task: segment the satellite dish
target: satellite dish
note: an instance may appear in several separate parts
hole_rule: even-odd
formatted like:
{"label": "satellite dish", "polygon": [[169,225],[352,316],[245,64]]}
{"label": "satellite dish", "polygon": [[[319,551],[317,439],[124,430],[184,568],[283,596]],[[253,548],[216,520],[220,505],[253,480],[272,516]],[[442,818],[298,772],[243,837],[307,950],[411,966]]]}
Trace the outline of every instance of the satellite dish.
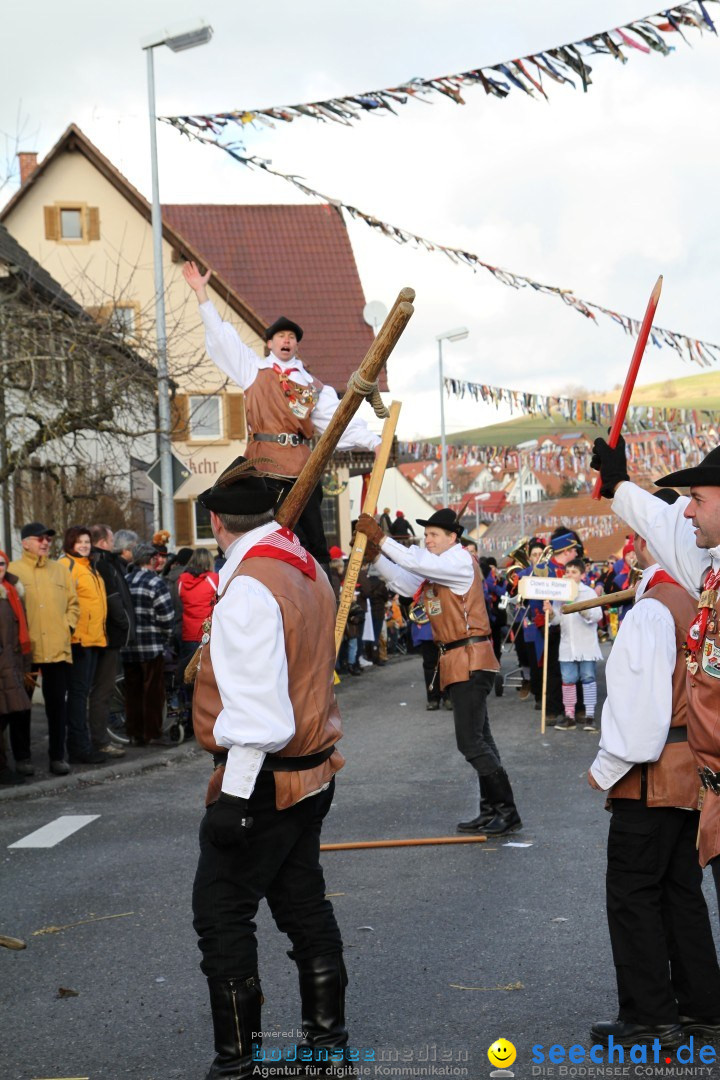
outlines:
{"label": "satellite dish", "polygon": [[370,301],[365,306],[363,310],[363,320],[376,331],[383,323],[388,313],[386,306],[381,301]]}

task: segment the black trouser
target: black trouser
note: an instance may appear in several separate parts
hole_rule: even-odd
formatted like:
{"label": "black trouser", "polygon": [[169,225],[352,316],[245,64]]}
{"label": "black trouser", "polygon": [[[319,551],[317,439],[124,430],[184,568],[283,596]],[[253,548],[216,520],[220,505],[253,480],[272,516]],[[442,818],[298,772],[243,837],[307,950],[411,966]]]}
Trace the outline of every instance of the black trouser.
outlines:
{"label": "black trouser", "polygon": [[275,787],[273,773],[261,771],[249,801],[249,812],[253,819],[248,850],[239,853],[236,847],[216,847],[207,837],[204,818],[200,828],[200,856],[193,889],[194,924],[202,954],[201,970],[209,978],[232,978],[246,976],[258,970],[255,916],[261,899],[266,898],[277,927],[291,938],[294,957],[300,960],[342,951],[342,941],[331,903],[325,897],[326,887],[320,863],[320,838],[322,823],[333,800],[334,780],[327,790],[280,811],[275,808]]}
{"label": "black trouser", "polygon": [[451,683],[448,688],[452,702],[457,746],[459,750],[480,776],[487,775],[502,767],[499,752],[491,733],[486,703],[488,695],[494,686],[495,672],[481,670],[471,672],[468,681]]}
{"label": "black trouser", "polygon": [[71,663],[62,662],[44,663],[39,664],[42,680],[42,689],[48,725],[49,744],[48,749],[50,761],[62,761],[65,757],[65,747],[67,712],[67,697],[69,686]]}
{"label": "black trouser", "polygon": [[[323,495],[322,490],[322,484],[318,483],[312,492],[304,509],[293,530],[297,535],[302,545],[322,564],[327,565],[330,559],[322,518],[321,507]],[[274,508],[276,513],[295,481],[290,479],[281,479],[265,475],[265,480],[268,487],[283,494]]]}
{"label": "black trouser", "polygon": [[442,696],[440,690],[440,677],[437,668],[439,656],[439,650],[434,640],[422,640],[420,644],[427,702],[440,701]]}
{"label": "black trouser", "polygon": [[98,749],[108,744],[108,733],[107,728],[110,715],[110,704],[120,666],[120,649],[109,647],[98,650],[94,675],[89,696],[88,719],[93,748]]}
{"label": "black trouser", "polygon": [[[547,682],[546,703],[547,713],[561,715],[564,711],[562,696],[562,681],[559,662],[560,629],[551,627],[548,634]],[[542,701],[542,683],[543,663],[537,664],[535,655],[533,654],[531,668],[531,687],[537,703]]]}
{"label": "black trouser", "polygon": [[614,799],[608,839],[607,914],[617,978],[620,1020],[653,1025],[676,1023],[679,1015],[705,1019],[720,1016],[720,973],[706,904],[702,891],[702,874],[695,845],[699,818],[698,812],[662,807],[649,808],[638,800]]}
{"label": "black trouser", "polygon": [[[16,762],[30,760],[31,756],[30,737],[30,709],[0,715],[0,754],[2,754],[2,733],[8,728],[13,756]],[[4,761],[0,759],[0,767],[4,766]]]}
{"label": "black trouser", "polygon": [[536,656],[534,646],[530,646],[525,642],[522,621],[518,619],[514,625],[514,642],[519,668],[531,668],[536,665]]}

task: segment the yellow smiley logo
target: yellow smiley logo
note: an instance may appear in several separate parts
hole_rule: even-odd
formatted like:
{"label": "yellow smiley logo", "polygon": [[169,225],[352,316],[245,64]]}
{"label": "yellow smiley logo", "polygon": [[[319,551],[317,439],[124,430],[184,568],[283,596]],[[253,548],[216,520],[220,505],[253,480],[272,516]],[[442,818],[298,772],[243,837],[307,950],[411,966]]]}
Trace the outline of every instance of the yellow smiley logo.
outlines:
{"label": "yellow smiley logo", "polygon": [[514,1045],[503,1037],[495,1041],[488,1049],[488,1058],[491,1064],[500,1068],[505,1068],[511,1066],[514,1062],[516,1058],[516,1050]]}

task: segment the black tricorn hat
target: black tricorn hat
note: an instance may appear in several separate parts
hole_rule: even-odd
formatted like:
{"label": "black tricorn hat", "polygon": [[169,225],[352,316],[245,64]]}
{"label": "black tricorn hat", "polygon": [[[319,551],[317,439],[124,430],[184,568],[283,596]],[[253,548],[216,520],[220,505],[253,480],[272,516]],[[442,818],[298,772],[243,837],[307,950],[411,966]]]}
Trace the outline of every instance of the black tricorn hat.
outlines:
{"label": "black tricorn hat", "polygon": [[233,515],[260,514],[274,507],[277,499],[277,493],[268,487],[264,478],[255,468],[255,463],[248,461],[244,456],[238,456],[222,473],[212,487],[198,495],[198,502],[208,510],[220,513]]}
{"label": "black tricorn hat", "polygon": [[433,527],[440,528],[448,532],[454,532],[458,537],[464,532],[463,527],[460,523],[455,512],[449,508],[442,508],[431,515],[429,519],[424,520],[420,519],[416,519],[416,523],[423,527]]}
{"label": "black tricorn hat", "polygon": [[290,331],[294,333],[299,343],[302,339],[303,335],[303,329],[295,322],[289,319],[284,316],[280,316],[275,322],[268,327],[265,333],[265,339],[267,343],[275,334],[284,331]]}
{"label": "black tricorn hat", "polygon": [[675,472],[655,481],[656,486],[663,487],[720,486],[720,447],[713,450],[696,466]]}

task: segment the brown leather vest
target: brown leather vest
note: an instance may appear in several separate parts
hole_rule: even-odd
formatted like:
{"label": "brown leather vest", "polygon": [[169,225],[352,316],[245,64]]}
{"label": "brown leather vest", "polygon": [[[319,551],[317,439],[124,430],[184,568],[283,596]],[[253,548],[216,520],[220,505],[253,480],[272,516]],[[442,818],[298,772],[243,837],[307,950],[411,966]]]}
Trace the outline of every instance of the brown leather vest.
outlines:
{"label": "brown leather vest", "polygon": [[[238,576],[250,576],[264,584],[272,593],[281,610],[288,667],[289,695],[295,717],[295,734],[277,756],[308,756],[319,752],[336,743],[342,736],[341,720],[333,688],[335,660],[334,631],[336,608],[332,589],[320,566],[316,563],[317,579],[313,581],[294,566],[273,558],[253,557],[240,562],[216,604],[213,618],[224,598],[230,583]],[[213,733],[215,721],[223,706],[213,670],[210,640],[203,644],[193,697],[193,725],[198,743],[211,753],[225,753],[215,743]],[[325,785],[344,764],[344,757],[337,749],[325,762],[313,769],[293,772],[275,772],[276,806],[278,810],[286,809]],[[212,776],[206,798],[206,806],[215,801],[220,793],[224,768],[217,768]]]}
{"label": "brown leather vest", "polygon": [[[686,673],[686,682],[688,706],[688,727],[689,745],[700,766],[707,766],[714,772],[720,772],[720,665],[720,603],[715,603],[715,629],[712,631],[712,616],[698,655],[698,670],[693,673],[688,669]],[[711,791],[705,791],[702,803],[700,826],[699,851],[701,865],[705,866],[711,859],[720,854],[720,798]],[[695,605],[685,632],[697,613]]]}
{"label": "brown leather vest", "polygon": [[[687,741],[667,743],[657,761],[643,765],[636,765],[609,791],[609,798],[641,799],[642,770],[646,769],[646,805],[650,807],[677,807],[697,809],[700,786],[696,762]],[[645,592],[639,602],[647,598],[657,600],[667,608],[674,620],[677,656],[672,678],[672,709],[671,728],[686,726],[688,719],[688,704],[686,690],[686,666],[682,646],[686,638],[687,628],[695,615],[695,603],[687,591],[679,585],[662,582]]]}
{"label": "brown leather vest", "polygon": [[473,636],[487,636],[489,640],[459,647],[441,655],[439,665],[440,686],[442,690],[451,683],[467,681],[474,670],[498,671],[499,667],[490,638],[490,626],[484,596],[481,571],[473,558],[473,581],[467,594],[461,596],[454,593],[449,587],[427,582],[423,585],[423,601],[431,626],[434,640],[439,643],[446,644]]}
{"label": "brown leather vest", "polygon": [[[271,367],[260,369],[253,383],[245,392],[246,413],[250,432],[275,435],[285,433],[294,434],[310,440],[313,435],[312,411],[303,419],[293,414],[289,400],[282,387],[277,373]],[[306,445],[292,446],[266,441],[256,441],[249,438],[246,451],[247,458],[254,461],[259,458],[268,458],[273,463],[261,462],[257,464],[258,471],[286,477],[297,477],[310,455],[310,447]],[[297,386],[298,395],[302,394],[307,388],[288,380],[289,387]],[[313,378],[312,387],[319,392],[322,388],[322,384]]]}

